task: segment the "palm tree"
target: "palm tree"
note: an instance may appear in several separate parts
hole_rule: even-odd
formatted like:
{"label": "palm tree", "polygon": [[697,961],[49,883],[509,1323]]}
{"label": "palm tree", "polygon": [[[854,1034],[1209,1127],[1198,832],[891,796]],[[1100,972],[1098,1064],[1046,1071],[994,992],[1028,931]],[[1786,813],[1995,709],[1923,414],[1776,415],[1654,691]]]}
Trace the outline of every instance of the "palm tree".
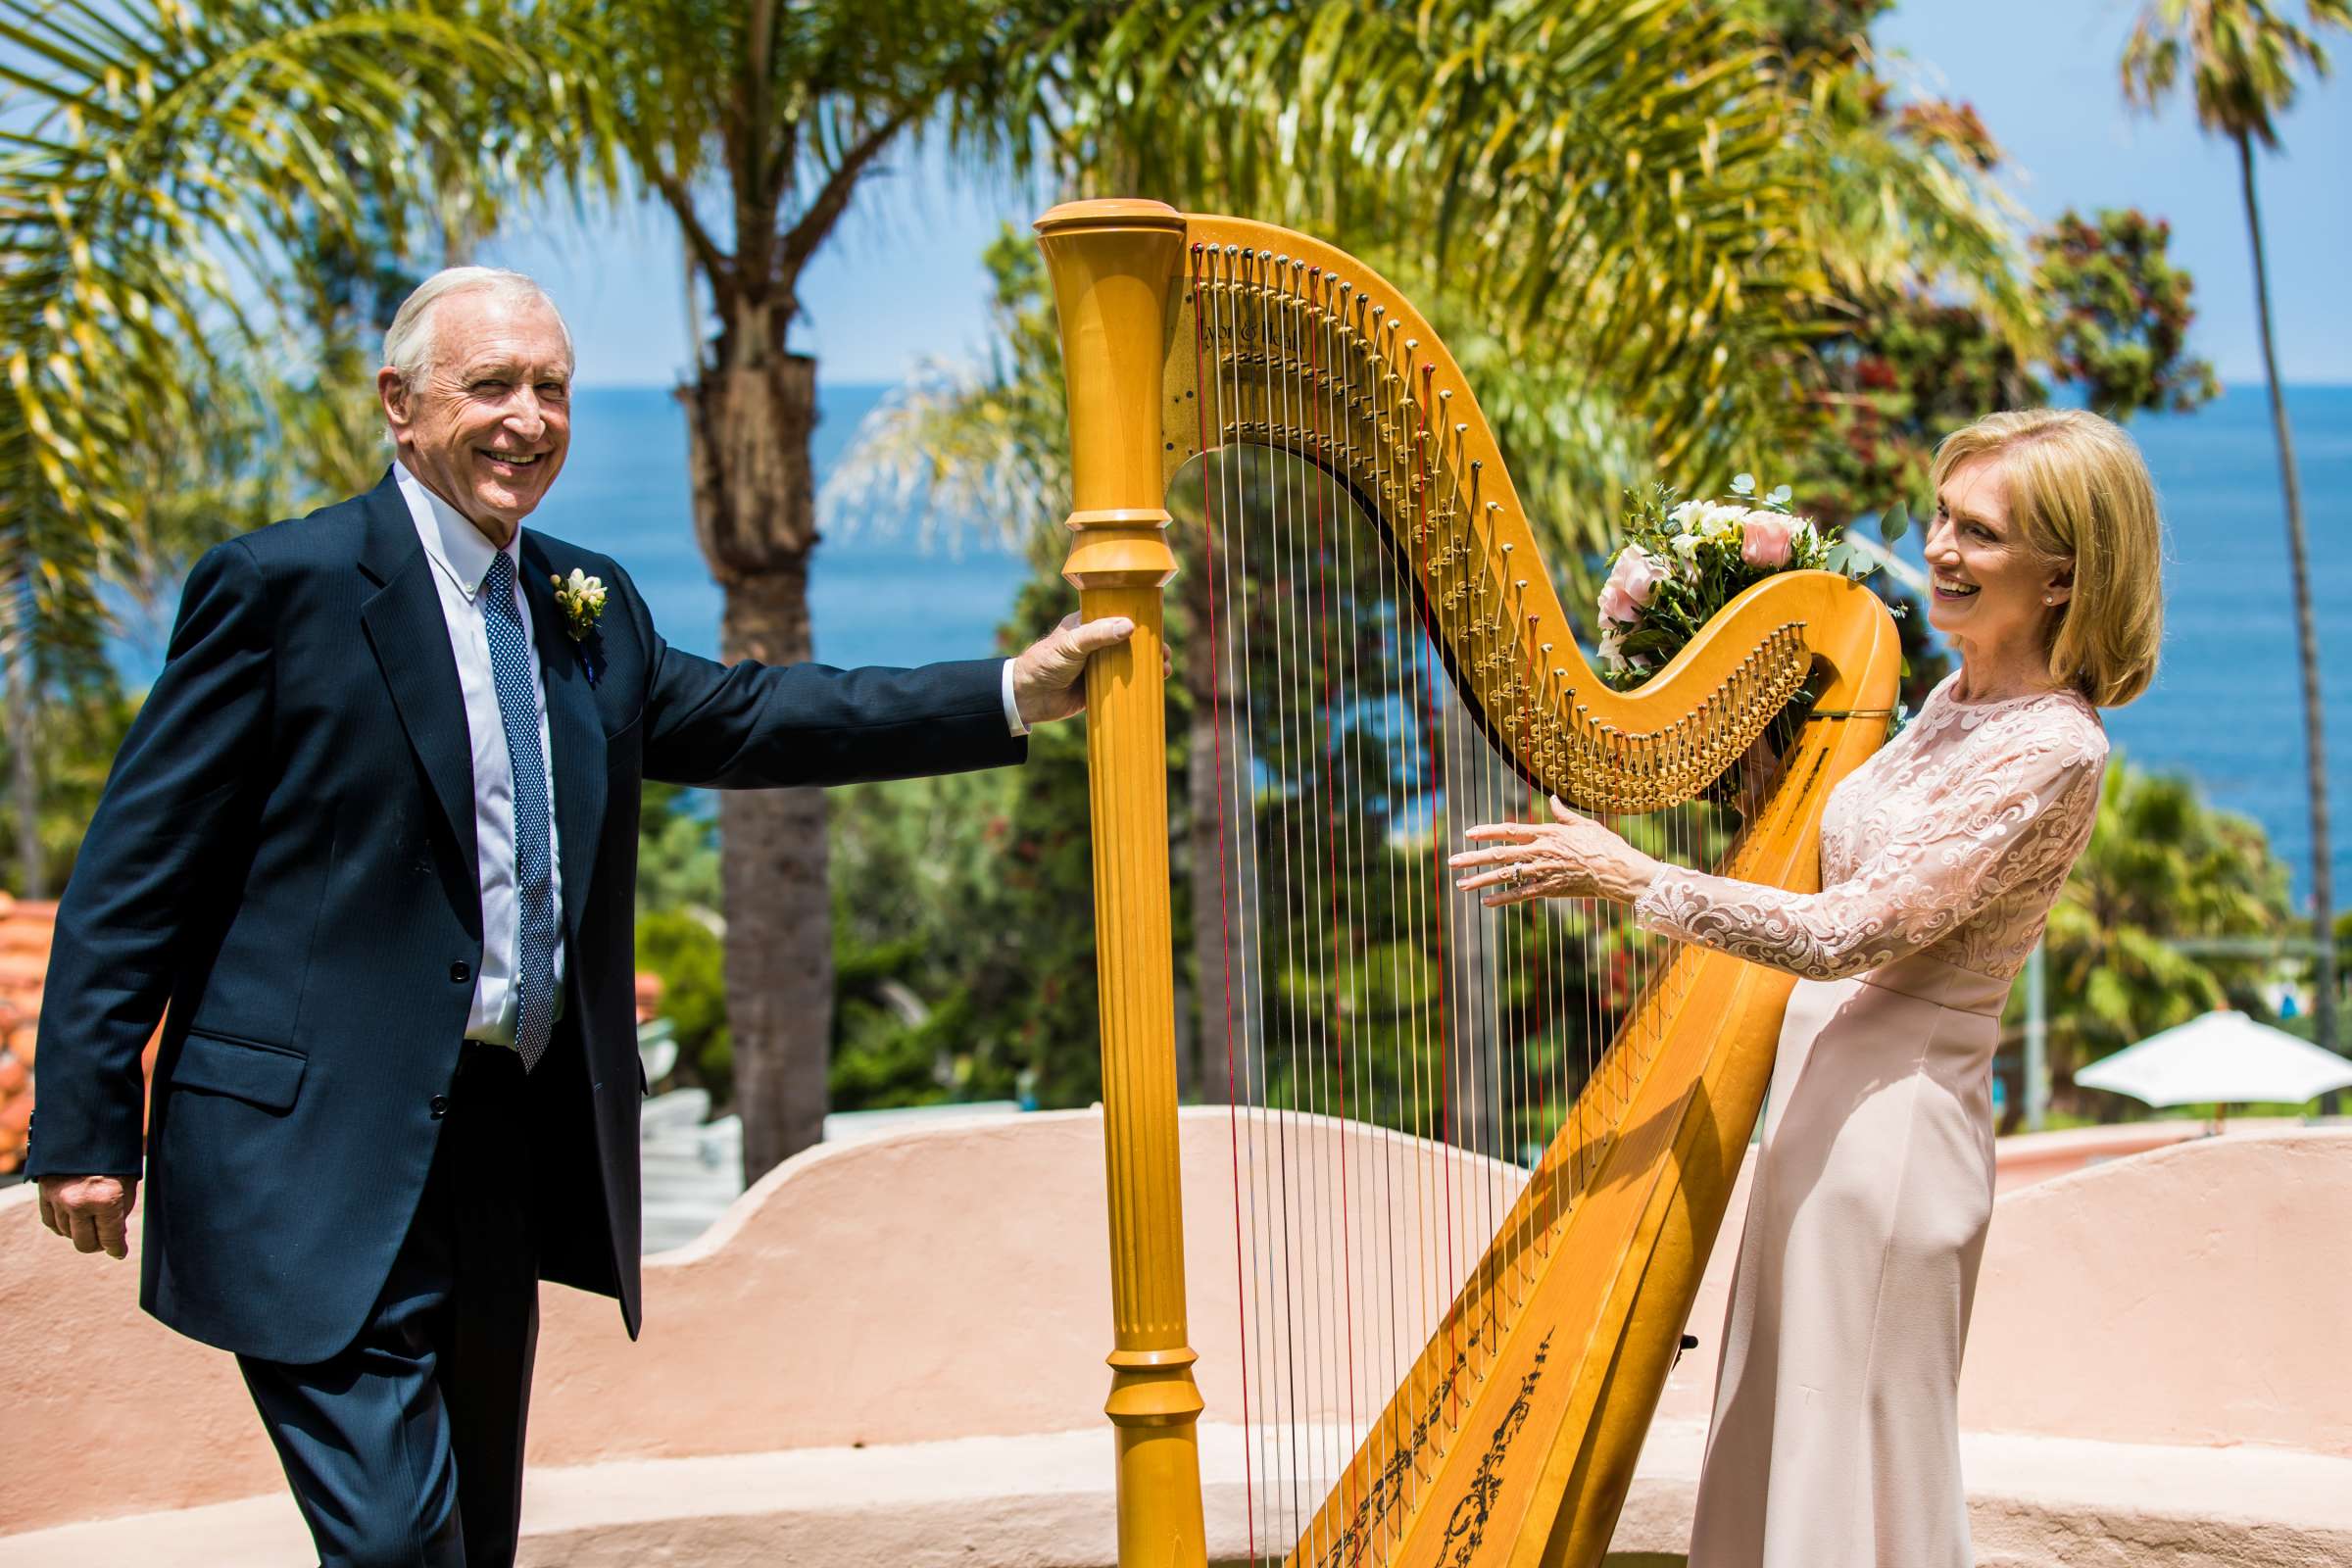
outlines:
{"label": "palm tree", "polygon": [[[687,415],[693,513],[699,543],[723,592],[722,656],[778,664],[808,660],[814,650],[807,588],[816,535],[808,440],[816,422],[815,363],[792,345],[802,279],[866,179],[926,133],[943,136],[967,158],[1019,162],[1047,87],[1054,27],[1079,8],[908,0],[899,3],[654,0],[614,8],[585,0],[570,14],[564,58],[592,80],[572,132],[618,162],[676,220],[699,304],[707,297],[709,328],[679,398]],[[821,1137],[834,987],[824,795],[806,790],[729,793],[721,800],[727,996],[747,1181]]]}
{"label": "palm tree", "polygon": [[[311,0],[147,0],[99,8],[0,0],[0,634],[24,885],[43,881],[33,732],[45,691],[107,683],[105,585],[135,590],[158,577],[163,556],[195,543],[193,509],[145,501],[159,472],[221,457],[262,423],[289,424],[266,370],[301,319],[290,266],[321,240],[367,235],[401,247],[421,216],[455,201],[489,202],[518,160],[546,157],[528,130],[544,114],[484,114],[493,99],[509,112],[555,102],[562,86],[507,36],[440,10]],[[214,475],[235,490],[251,475]]]}
{"label": "palm tree", "polygon": [[2254,273],[2258,325],[2284,497],[2306,720],[2307,779],[2312,829],[2312,871],[2317,1040],[2326,1049],[2335,1048],[2336,976],[2327,775],[2319,659],[2298,475],[2277,362],[2255,176],[2254,143],[2275,151],[2278,144],[2275,118],[2294,102],[2298,65],[2324,78],[2328,60],[2316,34],[2328,26],[2352,26],[2352,0],[2306,0],[2307,27],[2280,15],[2270,0],[2150,0],[2127,43],[2121,67],[2126,98],[2151,111],[2172,91],[2185,63],[2190,71],[2195,111],[2202,129],[2228,137],[2236,149]]}

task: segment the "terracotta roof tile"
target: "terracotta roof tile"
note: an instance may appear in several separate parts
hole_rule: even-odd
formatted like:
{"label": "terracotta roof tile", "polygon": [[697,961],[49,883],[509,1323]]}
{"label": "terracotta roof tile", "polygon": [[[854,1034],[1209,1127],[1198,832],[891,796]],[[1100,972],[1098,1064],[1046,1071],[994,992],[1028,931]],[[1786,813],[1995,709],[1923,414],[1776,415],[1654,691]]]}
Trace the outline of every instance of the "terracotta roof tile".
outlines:
{"label": "terracotta roof tile", "polygon": [[32,1067],[41,992],[56,910],[54,901],[19,901],[0,894],[0,1175],[22,1168],[33,1106]]}

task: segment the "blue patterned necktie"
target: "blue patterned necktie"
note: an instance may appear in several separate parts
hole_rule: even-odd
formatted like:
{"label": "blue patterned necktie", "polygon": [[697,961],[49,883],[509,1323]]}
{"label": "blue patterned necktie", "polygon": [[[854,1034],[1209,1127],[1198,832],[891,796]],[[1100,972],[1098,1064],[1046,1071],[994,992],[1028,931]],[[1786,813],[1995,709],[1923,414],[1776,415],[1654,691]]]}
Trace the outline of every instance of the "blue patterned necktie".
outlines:
{"label": "blue patterned necktie", "polygon": [[485,577],[481,599],[495,681],[513,775],[513,843],[517,899],[516,1015],[515,1047],[526,1072],[535,1066],[549,1045],[553,1022],[555,927],[548,795],[537,712],[528,667],[529,647],[517,612],[513,563],[504,550],[497,553]]}

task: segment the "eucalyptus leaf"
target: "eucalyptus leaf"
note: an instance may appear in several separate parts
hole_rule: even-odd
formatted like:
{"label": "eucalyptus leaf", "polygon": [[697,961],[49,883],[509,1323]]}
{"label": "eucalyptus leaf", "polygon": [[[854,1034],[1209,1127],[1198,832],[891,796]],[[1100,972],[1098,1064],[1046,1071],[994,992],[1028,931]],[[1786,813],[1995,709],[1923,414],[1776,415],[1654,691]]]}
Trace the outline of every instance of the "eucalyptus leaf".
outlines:
{"label": "eucalyptus leaf", "polygon": [[1743,471],[1735,475],[1731,487],[1734,493],[1740,496],[1749,496],[1754,493],[1756,481],[1752,473]]}
{"label": "eucalyptus leaf", "polygon": [[1890,546],[1896,543],[1909,531],[1910,520],[1905,503],[1898,500],[1882,514],[1880,521],[1880,534],[1885,543]]}
{"label": "eucalyptus leaf", "polygon": [[1772,504],[1779,507],[1787,507],[1791,500],[1793,493],[1792,488],[1787,484],[1782,484],[1769,493],[1767,500]]}
{"label": "eucalyptus leaf", "polygon": [[1824,562],[1823,569],[1839,572],[1858,582],[1867,578],[1877,567],[1876,562],[1849,542],[1841,541],[1830,551]]}

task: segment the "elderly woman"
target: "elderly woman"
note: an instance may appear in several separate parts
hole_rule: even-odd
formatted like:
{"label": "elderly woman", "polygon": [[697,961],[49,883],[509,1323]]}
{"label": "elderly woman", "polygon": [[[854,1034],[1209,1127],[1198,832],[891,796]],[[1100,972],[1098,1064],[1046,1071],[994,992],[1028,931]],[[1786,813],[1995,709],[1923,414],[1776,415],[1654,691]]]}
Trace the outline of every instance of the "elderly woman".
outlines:
{"label": "elderly woman", "polygon": [[2122,430],[2087,412],[1994,414],[1947,437],[1933,466],[1937,504],[1925,548],[1934,578],[1929,619],[1958,650],[1961,662],[1898,735],[1832,792],[1823,815],[1820,893],[1798,894],[1665,865],[1554,801],[1555,824],[1479,826],[1465,836],[1489,846],[1453,857],[1464,889],[1491,889],[1489,905],[1532,897],[1601,897],[1632,905],[1640,926],[1797,974],[1782,1032],[1730,1306],[1690,1560],[1692,1568],[1968,1568],[1973,1562],[1957,1446],[1956,1383],[1994,1186],[1989,1073],[2003,1003],[2093,825],[2108,746],[2096,710],[2132,701],[2151,679],[2161,633],[2159,516],[2145,464]]}

